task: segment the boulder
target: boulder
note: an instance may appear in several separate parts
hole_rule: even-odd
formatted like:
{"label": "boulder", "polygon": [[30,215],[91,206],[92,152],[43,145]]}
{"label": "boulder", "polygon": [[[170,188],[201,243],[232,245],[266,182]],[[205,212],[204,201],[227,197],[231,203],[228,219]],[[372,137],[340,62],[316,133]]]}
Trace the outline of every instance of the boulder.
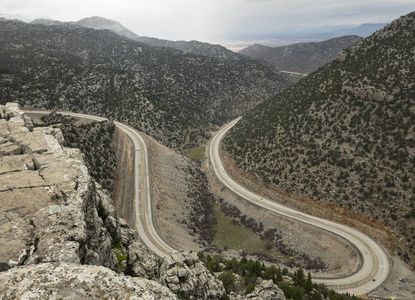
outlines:
{"label": "boulder", "polygon": [[275,284],[274,284],[272,280],[267,280],[269,281],[264,280],[259,284],[255,287],[254,291],[246,296],[246,299],[267,300],[286,300],[285,296],[282,290],[278,288],[279,287]]}
{"label": "boulder", "polygon": [[140,242],[134,241],[129,245],[127,253],[127,273],[133,276],[140,277],[148,279],[156,280],[159,276],[159,259],[152,251],[145,247]]}
{"label": "boulder", "polygon": [[185,252],[182,253],[174,252],[164,258],[160,271],[160,280],[162,284],[168,287],[179,296],[188,299],[220,299],[225,292],[222,282],[213,277],[200,261],[196,254],[197,253]]}
{"label": "boulder", "polygon": [[178,299],[170,290],[156,282],[118,274],[107,268],[100,266],[71,264],[62,262],[60,263],[46,263],[16,267],[0,273],[0,286],[8,288],[0,290],[0,298],[3,299],[150,299]]}
{"label": "boulder", "polygon": [[346,52],[344,51],[340,51],[340,52],[337,59],[339,62],[344,62],[346,58]]}

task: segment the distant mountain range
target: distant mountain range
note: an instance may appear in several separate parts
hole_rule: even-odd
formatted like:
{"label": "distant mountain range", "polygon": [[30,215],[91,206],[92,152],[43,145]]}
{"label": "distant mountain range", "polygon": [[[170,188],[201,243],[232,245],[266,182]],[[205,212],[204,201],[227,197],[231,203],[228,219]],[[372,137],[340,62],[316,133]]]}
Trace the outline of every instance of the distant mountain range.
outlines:
{"label": "distant mountain range", "polygon": [[[29,24],[19,21],[0,20],[0,103],[19,102],[22,106],[36,108],[60,109],[99,115],[123,121],[151,135],[164,144],[174,148],[189,147],[204,143],[209,137],[209,131],[226,121],[243,113],[289,85],[276,68],[253,59],[236,54],[239,59],[230,59],[210,57],[188,53],[167,47],[153,47],[120,35],[108,30],[95,30],[79,24],[64,24],[41,20]],[[96,27],[108,27],[108,21],[94,18],[92,23]],[[111,28],[115,31],[126,32],[114,21]],[[91,20],[80,20],[80,24],[91,24]]]}
{"label": "distant mountain range", "polygon": [[71,25],[87,27],[99,30],[106,29],[139,42],[142,42],[151,46],[165,47],[174,48],[184,52],[211,57],[223,59],[233,59],[237,60],[241,58],[239,55],[229,50],[222,46],[196,41],[172,41],[149,37],[140,36],[131,31],[118,22],[101,17],[93,16],[95,17],[86,18],[76,22],[66,22],[66,23],[44,19],[38,19],[31,22],[34,24],[41,24],[49,26],[52,25]]}
{"label": "distant mountain range", "polygon": [[315,33],[310,35],[310,37],[322,39],[326,40],[327,39],[344,36],[347,35],[356,35],[364,38],[369,36],[378,30],[379,30],[387,25],[387,23],[367,23],[356,27],[348,28],[344,28],[333,30],[328,30],[330,31],[321,30],[324,32]]}
{"label": "distant mountain range", "polygon": [[336,60],[320,68],[294,85],[261,104],[245,115],[228,134],[223,141],[225,149],[233,158],[238,167],[268,185],[325,203],[333,204],[364,215],[392,228],[398,238],[403,242],[399,245],[391,245],[408,263],[415,254],[415,149],[415,33],[415,12],[394,21],[374,34],[342,52]]}
{"label": "distant mountain range", "polygon": [[[119,22],[101,17],[95,16],[93,17],[85,18],[79,21],[73,22],[63,22],[46,19],[38,19],[30,22],[34,24],[53,25],[72,25],[88,27],[99,30],[103,29],[107,29],[116,33],[134,40],[142,42],[152,46],[168,47],[177,49],[189,53],[225,59],[239,59],[240,57],[233,52],[220,45],[215,45],[198,41],[173,41],[144,36],[140,36],[125,27]],[[348,35],[356,35],[362,37],[366,37],[387,25],[384,23],[380,23],[374,24],[368,23],[356,27],[350,26],[324,27],[311,30],[299,33],[293,33],[296,35],[316,39],[325,40]]]}
{"label": "distant mountain range", "polygon": [[362,37],[367,37],[388,24],[386,23],[364,23],[366,24],[354,25],[326,26],[315,28],[311,28],[304,30],[292,30],[276,32],[266,32],[251,34],[247,34],[243,32],[229,36],[228,39],[234,42],[237,41],[241,42],[244,41],[246,42],[251,41],[294,40],[323,41],[329,39],[349,35],[356,35]]}
{"label": "distant mountain range", "polygon": [[239,53],[267,62],[281,70],[303,73],[311,73],[319,67],[337,58],[340,51],[362,40],[362,38],[357,36],[343,36],[343,37],[331,39],[323,42],[318,42],[302,43],[285,46],[275,47],[270,47],[259,45],[254,45],[239,51]]}

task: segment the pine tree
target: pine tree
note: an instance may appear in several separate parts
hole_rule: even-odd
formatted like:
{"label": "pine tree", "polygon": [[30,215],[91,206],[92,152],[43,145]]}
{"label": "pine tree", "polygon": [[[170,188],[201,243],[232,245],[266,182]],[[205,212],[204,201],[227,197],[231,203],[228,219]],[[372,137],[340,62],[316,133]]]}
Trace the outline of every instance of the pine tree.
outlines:
{"label": "pine tree", "polygon": [[280,267],[278,267],[276,273],[276,282],[274,283],[279,282],[283,281],[282,273]]}
{"label": "pine tree", "polygon": [[298,270],[294,273],[294,284],[297,286],[304,286],[305,282],[305,276],[302,267],[300,266]]}
{"label": "pine tree", "polygon": [[312,273],[308,272],[307,280],[305,282],[304,288],[306,292],[307,293],[309,294],[312,290],[313,289],[312,282],[311,274]]}

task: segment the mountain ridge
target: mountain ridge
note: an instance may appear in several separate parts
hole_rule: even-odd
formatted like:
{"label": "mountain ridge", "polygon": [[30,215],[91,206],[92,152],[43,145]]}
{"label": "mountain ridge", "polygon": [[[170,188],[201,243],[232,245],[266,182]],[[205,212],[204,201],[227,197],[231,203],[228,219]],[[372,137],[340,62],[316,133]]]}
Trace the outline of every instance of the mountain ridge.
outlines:
{"label": "mountain ridge", "polygon": [[364,23],[356,27],[346,29],[342,29],[331,31],[314,34],[312,37],[318,38],[329,39],[346,35],[356,35],[361,37],[364,38],[369,36],[375,32],[389,24],[387,23]]}
{"label": "mountain ridge", "polygon": [[356,36],[344,36],[339,38],[335,38],[321,42],[317,42],[301,43],[277,47],[271,47],[259,45],[254,45],[246,48],[238,52],[239,53],[267,62],[281,70],[302,73],[310,73],[314,71],[319,67],[337,58],[340,51],[360,41],[363,38]]}
{"label": "mountain ridge", "polygon": [[278,70],[249,58],[242,58],[238,60],[226,60],[192,54],[165,47],[152,47],[119,35],[108,30],[96,30],[79,26],[49,26],[29,24],[16,21],[2,21],[0,25],[0,52],[3,58],[0,62],[0,101],[19,101],[20,105],[28,107],[68,110],[95,114],[129,122],[129,124],[151,135],[161,142],[174,148],[195,146],[204,142],[209,136],[209,130],[229,119],[240,114],[286,87],[287,83]]}
{"label": "mountain ridge", "polygon": [[238,60],[241,58],[238,54],[231,51],[220,45],[215,45],[194,40],[190,41],[173,41],[151,37],[144,36],[140,36],[123,26],[120,22],[97,16],[86,18],[73,22],[66,22],[54,21],[43,19],[37,19],[30,23],[36,24],[40,24],[48,26],[57,25],[63,26],[68,25],[82,26],[98,30],[106,29],[136,41],[142,42],[151,46],[164,47],[173,48],[188,53],[223,59],[233,59]]}
{"label": "mountain ridge", "polygon": [[393,230],[401,242],[394,250],[409,264],[414,254],[415,238],[411,234],[415,229],[415,110],[415,99],[413,79],[415,75],[414,41],[410,38],[415,32],[415,11],[396,20],[376,33],[342,52],[336,60],[320,68],[296,84],[247,113],[224,140],[224,148],[233,158],[238,167],[270,186],[274,186],[322,202],[346,207],[367,217],[380,221]]}

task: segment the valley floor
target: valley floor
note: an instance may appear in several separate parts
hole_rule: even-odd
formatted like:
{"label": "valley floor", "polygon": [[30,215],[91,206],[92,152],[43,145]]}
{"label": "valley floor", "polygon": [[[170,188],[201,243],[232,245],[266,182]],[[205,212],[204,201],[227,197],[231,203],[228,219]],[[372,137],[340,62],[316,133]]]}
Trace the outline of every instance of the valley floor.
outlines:
{"label": "valley floor", "polygon": [[[387,298],[402,299],[415,299],[415,272],[408,267],[391,249],[395,246],[389,232],[385,231],[383,227],[373,223],[361,216],[358,218],[341,208],[322,205],[311,200],[297,195],[290,194],[275,187],[271,188],[265,185],[239,170],[230,157],[223,153],[222,158],[228,173],[240,184],[259,194],[271,199],[275,199],[287,206],[303,212],[325,218],[357,228],[370,236],[385,246],[391,266],[391,271],[388,279],[381,287],[369,294]],[[342,240],[327,237],[318,230],[311,228],[305,228],[301,225],[274,216],[277,225],[288,239],[289,246],[312,257],[320,257],[327,266],[325,273],[336,276],[341,276],[353,271],[357,266],[357,257]],[[210,181],[212,190],[215,194],[240,207],[244,212],[265,223],[269,216],[261,210],[245,203],[226,189],[224,191],[213,175],[211,170],[207,166],[208,177]],[[312,276],[320,276],[325,274],[316,273]]]}
{"label": "valley floor", "polygon": [[149,155],[150,174],[152,189],[154,214],[156,223],[159,233],[166,242],[176,249],[181,250],[187,250],[200,251],[202,246],[196,241],[197,237],[186,224],[190,217],[189,215],[192,203],[192,199],[188,197],[189,186],[188,175],[185,170],[191,166],[191,162],[189,158],[179,154],[157,142],[149,136],[146,136],[146,142],[148,147]]}

